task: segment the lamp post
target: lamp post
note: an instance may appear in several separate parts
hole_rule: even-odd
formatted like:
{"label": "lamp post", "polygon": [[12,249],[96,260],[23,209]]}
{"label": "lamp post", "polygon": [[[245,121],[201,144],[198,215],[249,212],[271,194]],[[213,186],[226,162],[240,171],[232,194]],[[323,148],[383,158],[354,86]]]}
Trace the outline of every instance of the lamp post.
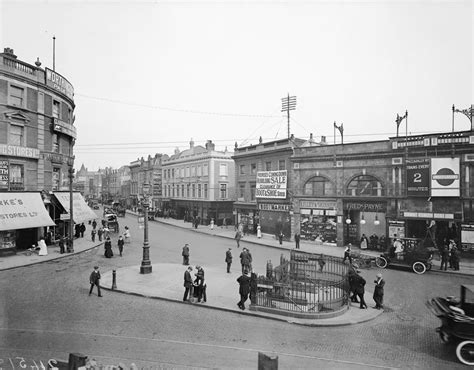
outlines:
{"label": "lamp post", "polygon": [[141,261],[140,272],[142,274],[147,274],[152,272],[152,267],[151,262],[149,256],[148,231],[148,208],[149,206],[148,193],[150,189],[150,185],[148,183],[144,183],[142,187],[143,191],[143,199],[142,204],[144,211],[144,233],[143,252],[142,263]]}
{"label": "lamp post", "polygon": [[472,104],[470,108],[459,110],[461,109],[455,109],[455,107],[453,103],[452,110],[453,114],[452,123],[452,130],[454,133],[454,113],[461,113],[465,115],[470,121],[471,126],[470,129],[472,132],[474,129],[473,125],[474,109],[474,104],[473,106]]}

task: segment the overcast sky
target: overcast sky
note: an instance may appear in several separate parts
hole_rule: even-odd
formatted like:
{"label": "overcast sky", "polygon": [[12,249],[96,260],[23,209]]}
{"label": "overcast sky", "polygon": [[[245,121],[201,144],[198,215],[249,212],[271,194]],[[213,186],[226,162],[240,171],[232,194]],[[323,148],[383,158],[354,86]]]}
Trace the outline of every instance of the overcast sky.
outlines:
{"label": "overcast sky", "polygon": [[[473,101],[473,6],[471,1],[218,1],[10,1],[0,0],[1,46],[13,48],[18,58],[32,64],[38,56],[44,67],[52,68],[53,60],[52,36],[56,36],[56,70],[73,84],[75,91],[77,139],[75,149],[77,170],[83,163],[90,171],[109,166],[116,168],[155,153],[172,154],[175,148],[188,149],[191,137],[198,146],[211,139],[219,150],[257,143],[260,136],[266,141],[287,137],[287,118],[281,111],[281,99],[289,94],[297,97],[296,110],[291,112],[290,132],[301,138],[326,136],[328,142],[333,143],[333,122],[344,125],[344,142],[386,139],[396,133],[395,116],[408,110],[408,130],[411,134],[452,131],[452,104],[459,108],[468,108]],[[466,117],[456,113],[455,130],[469,130],[470,124]],[[405,121],[399,129],[405,134]]]}

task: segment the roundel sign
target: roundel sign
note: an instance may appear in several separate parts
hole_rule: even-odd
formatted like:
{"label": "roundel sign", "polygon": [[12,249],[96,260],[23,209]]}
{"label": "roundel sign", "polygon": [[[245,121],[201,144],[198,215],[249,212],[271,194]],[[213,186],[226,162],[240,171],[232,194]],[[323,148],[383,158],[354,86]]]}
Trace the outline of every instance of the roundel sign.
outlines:
{"label": "roundel sign", "polygon": [[460,180],[460,163],[459,158],[431,158],[431,196],[450,197],[459,196]]}

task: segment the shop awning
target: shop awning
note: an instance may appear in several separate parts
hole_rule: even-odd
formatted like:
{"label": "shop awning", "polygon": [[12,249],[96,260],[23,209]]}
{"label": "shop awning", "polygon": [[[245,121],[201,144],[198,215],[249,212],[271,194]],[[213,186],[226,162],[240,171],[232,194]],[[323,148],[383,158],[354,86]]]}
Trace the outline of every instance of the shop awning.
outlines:
{"label": "shop awning", "polygon": [[[98,218],[97,214],[87,205],[84,199],[80,193],[74,191],[73,196],[73,219],[75,223],[82,223],[86,221],[91,220]],[[53,194],[58,201],[68,214],[70,213],[70,192],[53,192]]]}
{"label": "shop awning", "polygon": [[43,201],[39,192],[0,192],[0,231],[5,230],[11,230],[33,228],[47,226],[55,226],[54,222],[50,217],[44,205]]}

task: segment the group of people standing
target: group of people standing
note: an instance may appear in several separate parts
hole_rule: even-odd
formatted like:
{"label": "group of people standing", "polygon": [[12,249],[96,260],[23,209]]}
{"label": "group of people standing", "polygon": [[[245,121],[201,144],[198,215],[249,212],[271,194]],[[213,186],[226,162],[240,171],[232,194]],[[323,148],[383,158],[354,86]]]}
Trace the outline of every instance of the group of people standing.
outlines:
{"label": "group of people standing", "polygon": [[440,270],[447,270],[449,264],[449,268],[459,272],[460,252],[454,240],[450,239],[443,246],[440,251],[441,259],[441,263]]}
{"label": "group of people standing", "polygon": [[194,275],[195,275],[194,281],[192,277],[193,266],[188,266],[184,274],[184,286],[185,290],[183,298],[183,302],[189,301],[192,297],[196,298],[198,303],[207,302],[207,284],[205,280],[205,273],[203,267],[197,264],[195,267],[197,271]]}
{"label": "group of people standing", "polygon": [[[360,309],[367,309],[367,305],[364,298],[366,281],[352,265],[350,265],[348,275],[350,295],[350,300],[355,303],[360,303]],[[381,273],[378,273],[374,282],[375,286],[374,288],[373,299],[376,305],[372,308],[379,309],[383,309],[383,305],[384,289],[385,281],[383,278]]]}

